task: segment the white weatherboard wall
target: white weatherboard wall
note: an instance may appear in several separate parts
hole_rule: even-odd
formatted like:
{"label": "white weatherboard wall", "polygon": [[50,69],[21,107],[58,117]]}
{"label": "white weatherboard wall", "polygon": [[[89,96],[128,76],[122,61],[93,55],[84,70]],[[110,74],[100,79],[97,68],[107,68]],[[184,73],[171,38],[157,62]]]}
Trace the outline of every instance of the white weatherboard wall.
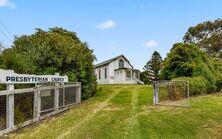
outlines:
{"label": "white weatherboard wall", "polygon": [[[128,61],[123,58],[117,58],[119,59],[117,59],[109,64],[109,70],[110,68],[109,72],[111,73],[111,76],[115,76],[115,79],[109,79],[111,80],[110,83],[126,83],[125,80],[125,76],[126,78],[125,72],[122,70],[117,71],[119,72],[115,72],[115,69],[119,69],[119,60],[123,59],[122,60],[124,61],[124,68],[128,68],[132,69],[133,68],[129,63]],[[120,72],[119,73],[119,74],[116,73]]]}
{"label": "white weatherboard wall", "polygon": [[[95,73],[97,77],[98,80],[97,80],[99,84],[109,84],[110,83],[109,76],[109,67],[107,64],[106,66],[102,66],[96,69]],[[107,78],[105,78],[105,68],[107,68]],[[99,79],[99,71],[100,69],[101,76],[100,77],[102,78]]]}

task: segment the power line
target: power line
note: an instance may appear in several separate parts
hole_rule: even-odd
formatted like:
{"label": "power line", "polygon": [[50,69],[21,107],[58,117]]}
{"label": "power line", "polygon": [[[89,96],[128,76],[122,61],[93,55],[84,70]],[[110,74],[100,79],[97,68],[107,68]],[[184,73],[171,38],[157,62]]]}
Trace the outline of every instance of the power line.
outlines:
{"label": "power line", "polygon": [[5,50],[5,48],[1,42],[0,43],[0,54],[4,48]]}
{"label": "power line", "polygon": [[0,28],[0,33],[2,33],[7,39],[11,44],[13,41],[13,37],[6,26],[0,18],[0,22],[2,26],[3,26],[5,30],[8,34],[8,35],[1,29]]}
{"label": "power line", "polygon": [[14,42],[3,32],[0,28],[0,32],[10,41],[8,42]]}
{"label": "power line", "polygon": [[11,34],[6,26],[0,18],[0,22],[5,29],[9,35],[9,36],[13,38],[13,35]]}
{"label": "power line", "polygon": [[2,42],[0,40],[0,47],[4,49],[6,48],[4,47]]}

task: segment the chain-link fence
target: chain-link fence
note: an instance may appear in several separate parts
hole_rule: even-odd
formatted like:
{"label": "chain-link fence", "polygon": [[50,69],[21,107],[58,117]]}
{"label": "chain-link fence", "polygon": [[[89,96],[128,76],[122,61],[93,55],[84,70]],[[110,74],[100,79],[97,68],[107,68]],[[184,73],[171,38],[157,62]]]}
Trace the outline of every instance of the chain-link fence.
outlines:
{"label": "chain-link fence", "polygon": [[189,97],[189,83],[186,81],[155,81],[154,84],[154,104],[156,105],[160,105],[177,106],[181,106],[188,107],[190,106]]}
{"label": "chain-link fence", "polygon": [[41,101],[41,115],[43,115],[49,113],[53,111],[55,107],[54,105],[55,99],[55,93],[56,93],[54,89],[45,89],[47,90],[42,90],[40,91]]}
{"label": "chain-link fence", "polygon": [[74,87],[68,87],[66,88],[65,89],[65,105],[69,105],[75,103],[76,103],[76,95],[77,89]]}
{"label": "chain-link fence", "polygon": [[15,125],[20,124],[28,120],[31,120],[33,118],[33,114],[34,98],[34,92],[23,92],[25,93],[15,94],[14,97],[14,119]]}
{"label": "chain-link fence", "polygon": [[6,96],[4,95],[5,96],[0,96],[0,130],[2,130],[6,128]]}
{"label": "chain-link fence", "polygon": [[71,105],[79,104],[81,101],[81,83],[72,83],[74,84],[69,84],[63,85],[65,84],[45,85],[41,84],[34,88],[23,89],[9,90],[0,91],[0,135],[6,133],[34,122],[38,122],[40,120],[50,116],[68,109]]}

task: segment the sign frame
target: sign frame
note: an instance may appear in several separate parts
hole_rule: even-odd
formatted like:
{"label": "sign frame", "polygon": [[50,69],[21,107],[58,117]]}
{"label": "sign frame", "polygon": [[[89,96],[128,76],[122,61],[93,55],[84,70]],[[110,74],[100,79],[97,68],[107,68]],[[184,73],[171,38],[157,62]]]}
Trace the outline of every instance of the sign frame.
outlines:
{"label": "sign frame", "polygon": [[4,70],[0,69],[0,84],[32,84],[37,83],[48,82],[63,83],[68,82],[68,76],[59,76],[59,74],[53,75],[36,75],[20,74],[14,73],[14,71],[12,70]]}

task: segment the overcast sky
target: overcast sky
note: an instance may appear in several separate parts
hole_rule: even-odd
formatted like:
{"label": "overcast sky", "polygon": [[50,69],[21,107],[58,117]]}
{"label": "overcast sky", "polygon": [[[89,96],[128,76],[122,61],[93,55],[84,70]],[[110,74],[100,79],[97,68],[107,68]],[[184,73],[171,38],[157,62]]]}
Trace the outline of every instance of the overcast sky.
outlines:
{"label": "overcast sky", "polygon": [[135,68],[142,69],[144,65],[151,55],[156,49],[164,58],[174,43],[181,42],[184,35],[188,28],[206,20],[214,20],[222,17],[222,0],[34,0],[0,0],[0,20],[4,25],[0,24],[0,39],[4,44],[5,46],[9,47],[13,39],[11,35],[17,35],[30,34],[34,33],[36,27],[46,30],[51,27],[62,27],[72,31],[76,32],[80,39],[87,42],[92,50],[93,49],[98,61],[96,63],[103,61],[121,54],[124,54]]}

